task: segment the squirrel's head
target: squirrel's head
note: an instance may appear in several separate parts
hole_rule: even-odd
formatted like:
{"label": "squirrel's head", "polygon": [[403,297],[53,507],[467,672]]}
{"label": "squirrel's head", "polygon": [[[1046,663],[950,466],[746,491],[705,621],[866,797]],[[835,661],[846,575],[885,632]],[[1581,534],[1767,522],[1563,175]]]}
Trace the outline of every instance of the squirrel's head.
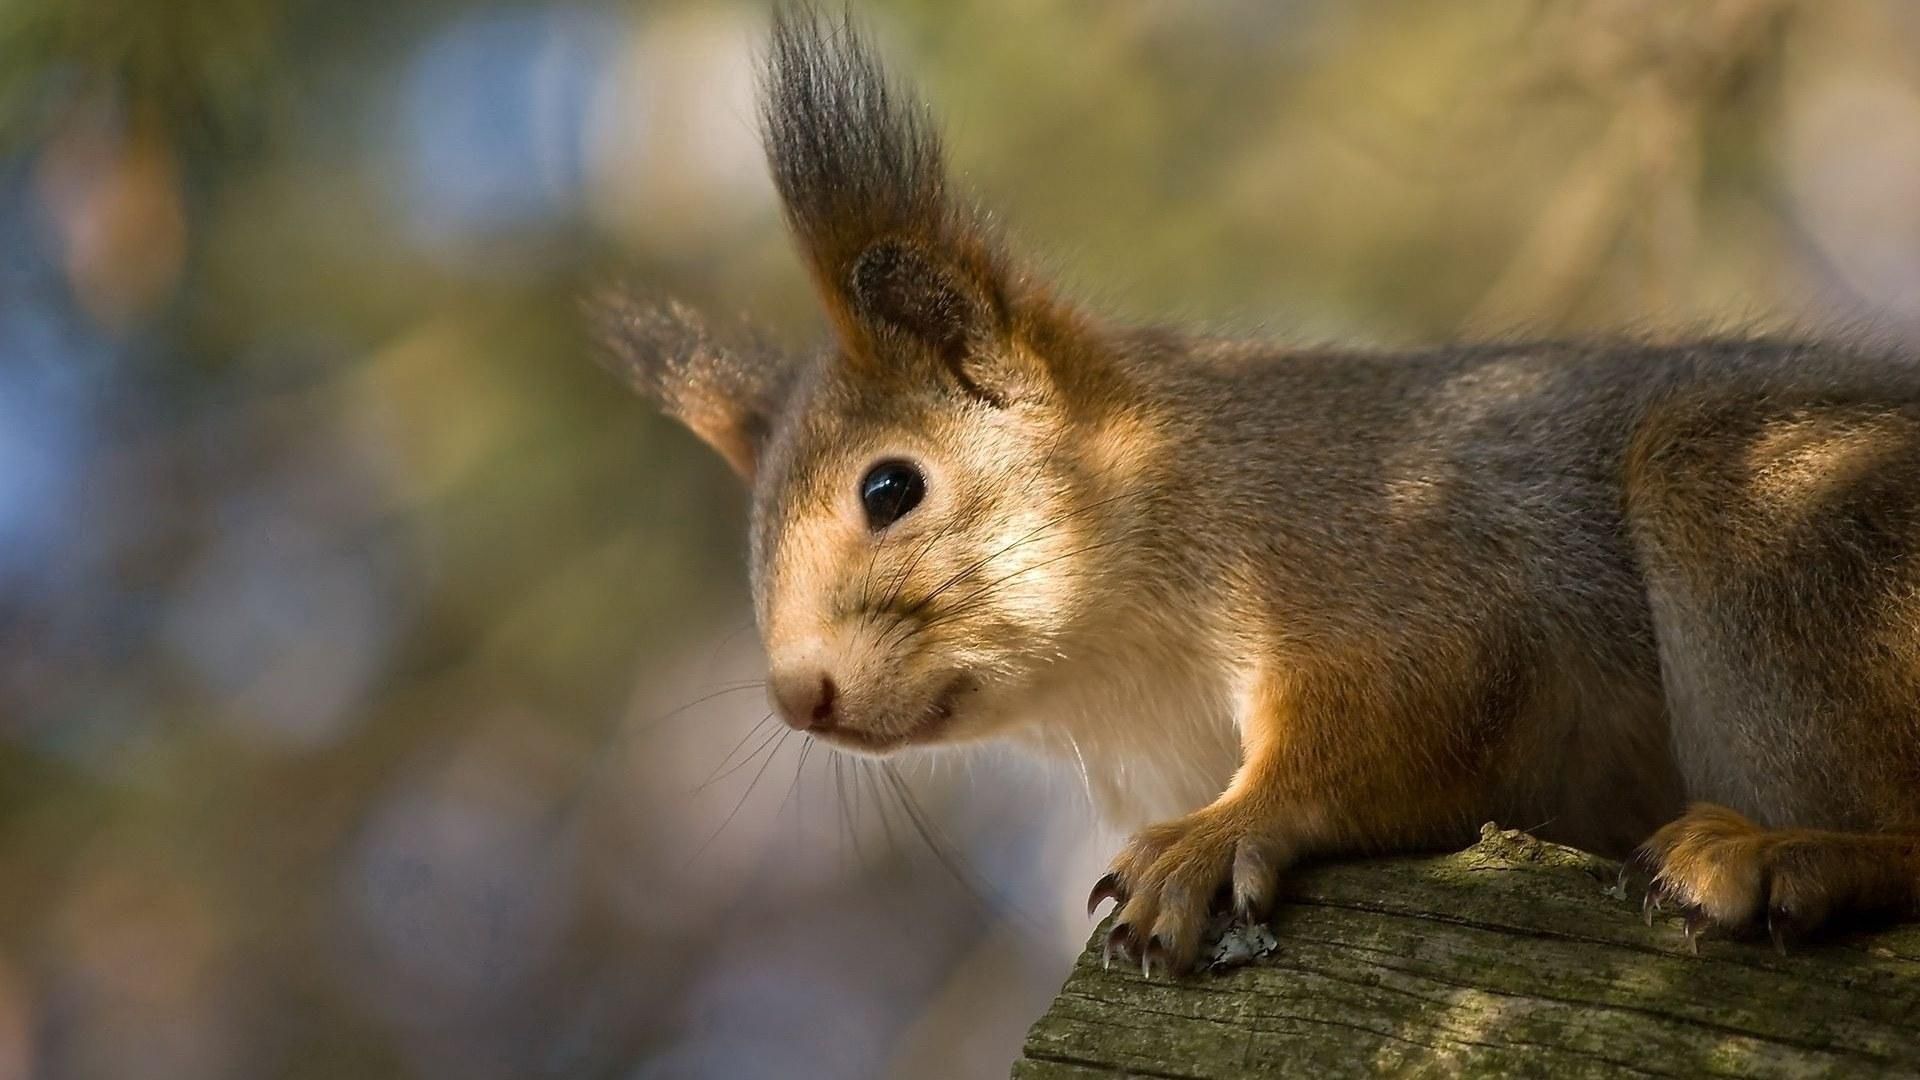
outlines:
{"label": "squirrel's head", "polygon": [[1092,332],[1034,282],[1012,271],[977,214],[949,189],[939,139],[911,98],[886,75],[855,27],[791,9],[776,17],[763,84],[762,123],[769,163],[785,212],[834,329],[831,345],[810,357],[718,343],[685,308],[614,297],[601,305],[601,327],[617,369],[722,454],[753,490],[752,567],[758,620],[769,657],[771,697],[786,721],[846,749],[871,752],[972,738],[1002,729],[1087,622],[1103,571],[1115,563],[1114,541],[1131,521],[1127,463],[1141,452],[1142,432]]}

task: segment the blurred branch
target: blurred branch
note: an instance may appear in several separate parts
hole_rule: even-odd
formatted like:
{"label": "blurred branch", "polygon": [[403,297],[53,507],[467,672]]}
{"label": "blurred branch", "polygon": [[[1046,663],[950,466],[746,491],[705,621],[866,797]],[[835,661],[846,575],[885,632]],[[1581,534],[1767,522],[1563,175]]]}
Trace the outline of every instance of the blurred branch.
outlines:
{"label": "blurred branch", "polygon": [[125,108],[149,112],[175,137],[187,142],[237,133],[264,109],[277,64],[278,33],[285,14],[283,0],[13,0],[0,7],[0,148],[31,144],[64,121],[69,102],[107,99]]}
{"label": "blurred branch", "polygon": [[[1582,70],[1593,97],[1614,100],[1612,115],[1599,137],[1567,170],[1506,267],[1465,321],[1476,330],[1494,329],[1520,311],[1566,314],[1609,256],[1640,222],[1645,222],[1643,303],[1652,311],[1669,302],[1694,248],[1694,207],[1698,199],[1700,148],[1715,104],[1768,53],[1776,28],[1794,0],[1723,0],[1719,3],[1654,11],[1649,4],[1584,4],[1579,18],[1569,22],[1561,48],[1534,62]],[[1630,20],[1636,31],[1617,26]]]}

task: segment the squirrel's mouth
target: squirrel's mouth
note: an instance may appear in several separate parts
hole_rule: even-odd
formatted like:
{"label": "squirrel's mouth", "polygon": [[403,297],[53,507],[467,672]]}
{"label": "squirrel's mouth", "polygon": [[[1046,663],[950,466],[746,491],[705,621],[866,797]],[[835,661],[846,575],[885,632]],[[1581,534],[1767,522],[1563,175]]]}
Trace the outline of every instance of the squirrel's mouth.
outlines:
{"label": "squirrel's mouth", "polygon": [[956,715],[960,699],[971,687],[971,679],[962,673],[948,681],[923,712],[901,731],[873,732],[850,726],[836,725],[814,729],[813,734],[837,746],[870,754],[885,754],[913,745],[940,741]]}

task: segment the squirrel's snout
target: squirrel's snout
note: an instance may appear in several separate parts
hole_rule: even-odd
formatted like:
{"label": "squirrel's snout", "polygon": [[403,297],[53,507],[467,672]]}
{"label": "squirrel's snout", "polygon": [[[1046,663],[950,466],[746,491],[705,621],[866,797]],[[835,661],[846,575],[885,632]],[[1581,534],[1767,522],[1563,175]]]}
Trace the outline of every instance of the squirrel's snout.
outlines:
{"label": "squirrel's snout", "polygon": [[775,708],[790,727],[798,731],[823,730],[833,727],[835,720],[836,685],[830,676],[816,669],[807,668],[797,671],[776,673],[770,681],[771,694]]}

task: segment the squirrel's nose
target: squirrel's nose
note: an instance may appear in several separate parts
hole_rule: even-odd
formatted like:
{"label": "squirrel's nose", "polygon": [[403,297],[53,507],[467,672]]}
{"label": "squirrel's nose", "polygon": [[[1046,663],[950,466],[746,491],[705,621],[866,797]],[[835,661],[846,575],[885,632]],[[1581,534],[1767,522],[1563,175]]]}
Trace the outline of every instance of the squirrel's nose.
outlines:
{"label": "squirrel's nose", "polygon": [[771,694],[775,708],[790,727],[799,731],[826,729],[833,725],[837,689],[831,677],[814,668],[793,672],[776,674],[771,681]]}

